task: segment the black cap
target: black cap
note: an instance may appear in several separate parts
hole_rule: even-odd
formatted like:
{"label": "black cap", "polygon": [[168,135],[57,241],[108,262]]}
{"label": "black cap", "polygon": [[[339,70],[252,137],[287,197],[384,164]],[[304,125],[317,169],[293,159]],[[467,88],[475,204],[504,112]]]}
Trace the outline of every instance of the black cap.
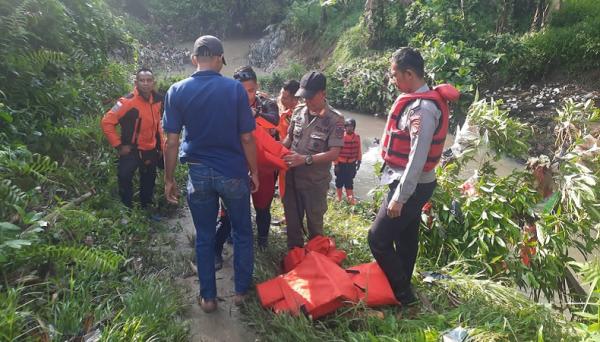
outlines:
{"label": "black cap", "polygon": [[305,74],[302,78],[300,82],[300,89],[296,92],[295,96],[300,97],[306,98],[310,99],[319,91],[326,89],[326,78],[324,74],[320,72],[316,71],[312,71]]}
{"label": "black cap", "polygon": [[[221,40],[216,37],[209,35],[205,35],[200,37],[195,41],[193,51],[193,55],[198,56],[222,56],[224,52],[223,46]],[[226,65],[225,59],[223,56],[223,63]]]}

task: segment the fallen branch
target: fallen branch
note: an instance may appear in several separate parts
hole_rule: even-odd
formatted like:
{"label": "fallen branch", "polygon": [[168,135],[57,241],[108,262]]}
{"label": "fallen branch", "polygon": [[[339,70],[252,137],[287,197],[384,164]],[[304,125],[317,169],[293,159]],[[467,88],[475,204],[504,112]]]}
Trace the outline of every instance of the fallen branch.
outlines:
{"label": "fallen branch", "polygon": [[[37,222],[44,221],[50,223],[50,222],[54,223],[61,210],[69,209],[74,207],[80,204],[92,196],[96,192],[90,191],[79,197],[56,209]],[[39,226],[38,224],[32,224],[22,232],[24,233],[28,232],[33,229]]]}
{"label": "fallen branch", "polygon": [[59,214],[61,210],[64,210],[69,209],[80,204],[92,196],[95,193],[92,191],[90,191],[73,200],[69,202],[63,206],[55,210],[47,215],[42,219],[45,221],[50,222],[55,220]]}

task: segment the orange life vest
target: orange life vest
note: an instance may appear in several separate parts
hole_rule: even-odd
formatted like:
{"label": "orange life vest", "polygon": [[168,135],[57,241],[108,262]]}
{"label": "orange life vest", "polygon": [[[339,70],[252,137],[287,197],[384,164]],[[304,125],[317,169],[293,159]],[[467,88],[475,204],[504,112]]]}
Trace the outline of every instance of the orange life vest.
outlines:
{"label": "orange life vest", "polygon": [[337,161],[339,163],[352,163],[356,161],[361,159],[361,140],[359,135],[354,133],[350,134],[344,133],[344,144],[340,151]]}
{"label": "orange life vest", "polygon": [[442,84],[429,91],[421,93],[413,93],[400,95],[396,100],[393,105],[388,118],[382,144],[382,156],[385,162],[394,167],[405,168],[408,163],[408,158],[410,151],[411,135],[408,127],[402,130],[398,128],[399,120],[407,105],[418,99],[430,100],[434,102],[442,114],[439,122],[433,136],[430,149],[423,170],[428,171],[433,170],[438,163],[441,157],[448,129],[449,121],[449,110],[448,101],[457,101],[460,95],[457,89],[448,84]]}

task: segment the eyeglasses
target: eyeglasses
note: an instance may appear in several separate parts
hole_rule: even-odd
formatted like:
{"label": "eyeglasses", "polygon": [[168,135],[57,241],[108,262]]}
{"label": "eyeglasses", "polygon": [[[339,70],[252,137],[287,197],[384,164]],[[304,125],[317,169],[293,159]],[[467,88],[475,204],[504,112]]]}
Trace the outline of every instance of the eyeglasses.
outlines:
{"label": "eyeglasses", "polygon": [[247,71],[243,71],[239,72],[236,72],[233,74],[233,78],[241,82],[251,80],[256,80],[256,76],[254,73]]}

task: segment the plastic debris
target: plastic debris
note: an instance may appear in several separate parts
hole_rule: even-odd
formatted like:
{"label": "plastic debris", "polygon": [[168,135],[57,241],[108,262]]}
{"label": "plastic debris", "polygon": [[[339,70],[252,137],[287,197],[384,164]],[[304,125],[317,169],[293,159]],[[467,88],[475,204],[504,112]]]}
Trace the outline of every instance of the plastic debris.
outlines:
{"label": "plastic debris", "polygon": [[445,342],[466,342],[468,337],[468,330],[465,329],[461,327],[457,327],[447,332],[442,335],[442,341]]}
{"label": "plastic debris", "polygon": [[423,277],[423,282],[426,283],[431,284],[437,281],[444,280],[449,280],[453,279],[451,276],[447,275],[437,272],[431,272],[428,271],[420,273]]}

